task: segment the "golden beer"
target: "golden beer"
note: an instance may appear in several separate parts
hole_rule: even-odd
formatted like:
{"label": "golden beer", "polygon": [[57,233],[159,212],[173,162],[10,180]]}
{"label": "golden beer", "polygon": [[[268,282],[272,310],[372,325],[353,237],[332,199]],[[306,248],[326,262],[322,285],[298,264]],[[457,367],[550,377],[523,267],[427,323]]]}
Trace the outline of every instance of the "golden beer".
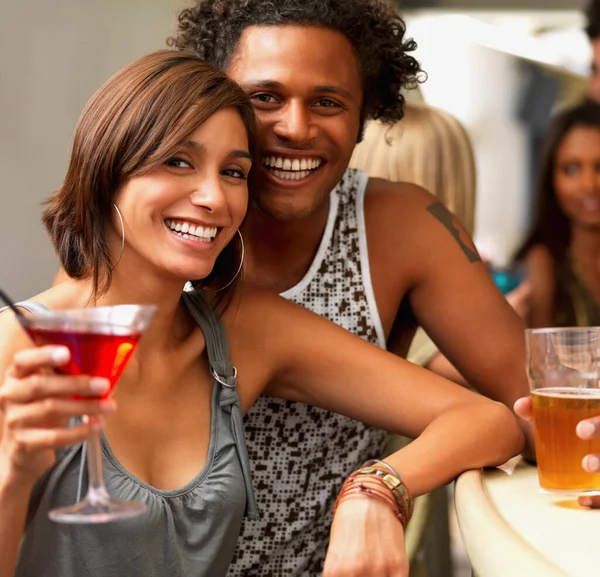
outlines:
{"label": "golden beer", "polygon": [[582,440],[576,435],[576,426],[581,420],[600,415],[600,389],[550,387],[533,390],[533,406],[534,426],[538,471],[540,487],[546,490],[575,492],[600,491],[600,473],[588,473],[582,467],[583,456],[593,453],[600,453],[600,439]]}

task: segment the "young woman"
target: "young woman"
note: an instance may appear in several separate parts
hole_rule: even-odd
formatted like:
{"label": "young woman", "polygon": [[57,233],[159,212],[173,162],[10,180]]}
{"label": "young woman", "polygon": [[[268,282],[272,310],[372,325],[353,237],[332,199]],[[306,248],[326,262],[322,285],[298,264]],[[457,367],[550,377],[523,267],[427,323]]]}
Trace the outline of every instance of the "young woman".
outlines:
{"label": "young woman", "polygon": [[[49,201],[43,219],[68,279],[29,301],[54,309],[136,303],[157,304],[157,313],[110,400],[94,398],[107,384],[92,378],[58,376],[50,370],[68,361],[68,351],[59,347],[32,348],[10,312],[0,315],[0,369],[6,376],[1,388],[0,497],[0,577],[16,575],[187,576],[225,576],[244,512],[256,516],[237,411],[246,412],[261,393],[320,406],[417,439],[410,446],[350,477],[338,498],[324,576],[408,576],[402,545],[411,499],[444,484],[466,469],[501,463],[521,450],[524,440],[511,411],[368,344],[356,336],[275,295],[242,288],[233,291],[243,252],[240,230],[249,199],[248,177],[254,154],[254,118],[250,102],[239,87],[193,55],[164,51],[145,56],[112,77],[91,99],[79,121],[66,180]],[[131,521],[101,525],[53,525],[47,518],[48,509],[76,500],[83,441],[92,433],[88,423],[67,427],[69,419],[83,415],[103,415],[103,459],[108,490],[115,498],[143,500],[150,512]],[[299,433],[274,430],[272,445],[276,451],[278,435]],[[182,293],[187,279],[194,279],[194,292]],[[90,397],[87,401],[71,401],[73,393]]]}
{"label": "young woman", "polygon": [[532,292],[529,325],[533,327],[556,326],[587,326],[600,324],[600,104],[585,102],[576,106],[559,112],[554,119],[547,134],[539,175],[537,212],[532,233],[516,256],[525,261]]}

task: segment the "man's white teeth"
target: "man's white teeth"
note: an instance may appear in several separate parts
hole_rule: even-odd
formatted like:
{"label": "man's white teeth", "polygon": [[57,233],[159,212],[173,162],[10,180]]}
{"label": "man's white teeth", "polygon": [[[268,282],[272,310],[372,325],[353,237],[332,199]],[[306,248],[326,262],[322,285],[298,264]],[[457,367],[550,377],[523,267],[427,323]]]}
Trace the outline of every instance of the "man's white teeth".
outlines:
{"label": "man's white teeth", "polygon": [[290,180],[299,180],[307,176],[312,172],[308,171],[304,171],[294,172],[290,171],[286,172],[275,169],[271,169],[271,172],[276,176],[283,179]]}
{"label": "man's white teeth", "polygon": [[[322,159],[318,158],[298,158],[294,159],[281,157],[265,156],[262,160],[263,164],[270,168],[276,176],[278,176],[277,171],[272,169],[283,169],[283,171],[289,171],[301,174],[300,170],[307,173],[300,177],[301,178],[305,177],[322,164]],[[299,178],[288,178],[291,180],[296,180]],[[287,178],[279,176],[282,178]]]}
{"label": "man's white teeth", "polygon": [[171,230],[177,233],[185,239],[195,240],[205,242],[209,242],[213,240],[217,233],[217,227],[204,227],[186,222],[178,222],[176,223],[168,219],[164,222]]}

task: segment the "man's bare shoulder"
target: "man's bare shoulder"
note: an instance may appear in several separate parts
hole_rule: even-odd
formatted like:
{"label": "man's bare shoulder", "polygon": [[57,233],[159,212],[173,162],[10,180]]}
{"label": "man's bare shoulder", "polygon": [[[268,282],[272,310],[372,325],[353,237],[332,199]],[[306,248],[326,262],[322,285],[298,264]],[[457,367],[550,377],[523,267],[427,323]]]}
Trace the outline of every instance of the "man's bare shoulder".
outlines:
{"label": "man's bare shoulder", "polygon": [[445,266],[456,259],[467,259],[467,263],[473,263],[481,260],[470,237],[456,217],[434,196],[421,187],[410,183],[394,183],[379,179],[370,179],[365,200],[365,223],[368,240],[369,251],[372,261],[381,261],[388,264],[401,263],[404,277],[412,271],[419,276],[424,272],[429,271],[431,266]]}
{"label": "man's bare shoulder", "polygon": [[409,182],[393,182],[377,178],[370,178],[365,195],[365,209],[379,214],[384,213],[391,209],[399,209],[411,211],[421,211],[421,209],[437,202],[436,197],[420,186]]}
{"label": "man's bare shoulder", "polygon": [[367,231],[370,237],[384,237],[390,240],[394,239],[402,243],[412,239],[416,235],[422,237],[427,230],[436,227],[436,220],[431,218],[437,209],[443,210],[443,206],[437,198],[422,187],[412,183],[403,182],[395,183],[381,179],[370,179],[365,196],[364,206]]}

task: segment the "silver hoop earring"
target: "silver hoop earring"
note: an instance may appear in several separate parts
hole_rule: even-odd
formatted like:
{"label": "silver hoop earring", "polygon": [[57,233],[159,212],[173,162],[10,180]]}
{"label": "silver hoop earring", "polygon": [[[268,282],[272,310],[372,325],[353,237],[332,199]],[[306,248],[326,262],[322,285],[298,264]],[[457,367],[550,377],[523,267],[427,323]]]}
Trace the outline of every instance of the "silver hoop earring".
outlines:
{"label": "silver hoop earring", "polygon": [[124,221],[121,213],[117,205],[113,202],[112,204],[116,211],[120,222],[121,228],[121,247],[119,256],[115,264],[111,268],[111,270],[115,270],[122,258],[124,250],[125,242],[125,234]]}
{"label": "silver hoop earring", "polygon": [[245,254],[245,248],[243,238],[241,233],[239,229],[235,232],[237,232],[239,236],[241,248],[241,256],[239,265],[235,274],[231,280],[226,284],[224,286],[217,289],[202,289],[208,292],[218,292],[223,290],[230,286],[237,278],[241,272],[244,260]]}

